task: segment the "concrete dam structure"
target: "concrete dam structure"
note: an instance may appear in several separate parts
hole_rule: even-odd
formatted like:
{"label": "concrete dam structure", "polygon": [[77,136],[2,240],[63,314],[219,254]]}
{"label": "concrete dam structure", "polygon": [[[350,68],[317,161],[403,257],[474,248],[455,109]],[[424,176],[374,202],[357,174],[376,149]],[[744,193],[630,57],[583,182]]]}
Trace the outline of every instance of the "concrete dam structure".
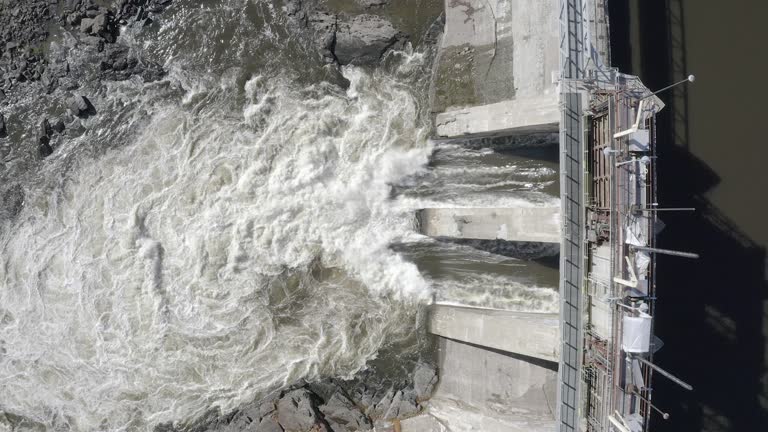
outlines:
{"label": "concrete dam structure", "polygon": [[401,422],[402,430],[561,431],[649,431],[651,413],[669,416],[653,405],[651,379],[654,372],[677,379],[651,362],[653,354],[662,344],[652,334],[655,253],[676,253],[654,249],[654,238],[661,226],[656,216],[655,132],[654,116],[664,105],[638,79],[610,67],[607,2],[599,0],[507,1],[445,1],[446,23],[431,87],[431,102],[435,120],[435,139],[439,142],[523,148],[532,144],[558,146],[560,161],[560,205],[523,203],[510,207],[424,208],[418,212],[421,233],[445,241],[487,241],[560,245],[559,313],[531,313],[438,302],[431,310],[429,331],[437,339],[440,380],[427,414]]}
{"label": "concrete dam structure", "polygon": [[0,2],[0,287],[0,431],[293,432],[649,432],[653,421],[669,418],[654,396],[654,378],[668,379],[690,391],[691,387],[653,361],[662,343],[654,334],[657,254],[693,258],[696,254],[657,248],[656,235],[663,227],[657,193],[656,115],[665,104],[636,77],[611,68],[607,0],[228,0],[201,2],[194,0],[11,0]]}

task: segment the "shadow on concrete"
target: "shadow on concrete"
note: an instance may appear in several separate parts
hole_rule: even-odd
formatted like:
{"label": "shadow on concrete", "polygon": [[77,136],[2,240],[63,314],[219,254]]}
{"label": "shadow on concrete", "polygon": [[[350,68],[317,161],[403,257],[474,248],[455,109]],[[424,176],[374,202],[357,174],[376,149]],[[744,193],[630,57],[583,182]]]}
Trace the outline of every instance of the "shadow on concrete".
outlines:
{"label": "shadow on concrete", "polygon": [[[666,213],[662,218],[667,227],[658,237],[659,247],[700,253],[699,261],[660,255],[657,265],[658,297],[655,332],[666,344],[655,356],[656,363],[693,385],[694,391],[688,392],[658,374],[654,378],[654,404],[672,415],[666,422],[654,413],[651,428],[655,432],[746,431],[768,430],[768,375],[765,343],[768,330],[766,315],[766,249],[747,236],[706,198],[705,194],[721,182],[718,174],[689,151],[688,89],[680,89],[663,95],[667,108],[658,116],[659,200],[664,207],[697,207],[696,213]],[[686,75],[684,6],[680,0],[640,1],[637,9],[640,29],[654,29],[642,34],[642,40],[631,40],[629,10],[625,2],[611,2],[612,55],[614,65],[639,76],[650,89],[659,88]],[[632,57],[637,58],[638,50],[641,64],[632,65]]]}

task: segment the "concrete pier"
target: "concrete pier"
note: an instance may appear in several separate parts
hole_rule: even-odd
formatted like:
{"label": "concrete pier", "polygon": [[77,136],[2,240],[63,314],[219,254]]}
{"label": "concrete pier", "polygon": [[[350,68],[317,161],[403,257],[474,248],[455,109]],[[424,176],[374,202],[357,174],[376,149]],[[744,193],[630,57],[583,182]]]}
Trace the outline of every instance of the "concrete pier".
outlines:
{"label": "concrete pier", "polygon": [[559,358],[559,318],[558,314],[529,313],[447,305],[432,305],[429,323],[429,332],[449,339],[551,362],[557,362]]}
{"label": "concrete pier", "polygon": [[434,237],[449,237],[467,239],[480,239],[489,240],[498,239],[512,241],[560,243],[560,207],[522,207],[520,208],[436,208],[419,210],[418,217],[421,232],[426,235]]}
{"label": "concrete pier", "polygon": [[439,353],[438,366],[441,372],[441,380],[430,403],[430,414],[450,427],[451,431],[518,432],[551,432],[555,430],[555,416],[557,375],[555,362],[532,362],[502,351],[490,350],[444,338],[439,338]]}
{"label": "concrete pier", "polygon": [[558,1],[526,0],[469,0],[461,2],[445,1],[446,20],[444,36],[442,40],[432,87],[432,109],[436,114],[436,133],[442,137],[502,135],[514,133],[557,132],[560,119],[556,84],[559,58]]}
{"label": "concrete pier", "polygon": [[490,432],[515,431],[552,431],[554,427],[559,336],[559,323],[557,314],[524,313],[448,305],[433,305],[430,311],[429,328],[431,333],[437,336],[439,348],[438,367],[442,374],[430,405],[429,415],[456,431],[479,430]]}

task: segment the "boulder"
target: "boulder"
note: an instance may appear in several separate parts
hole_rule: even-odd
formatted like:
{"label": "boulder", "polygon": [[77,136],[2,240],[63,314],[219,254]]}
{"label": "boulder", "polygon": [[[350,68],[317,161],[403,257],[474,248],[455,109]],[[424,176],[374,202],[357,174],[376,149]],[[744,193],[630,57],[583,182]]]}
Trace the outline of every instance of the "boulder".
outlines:
{"label": "boulder", "polygon": [[434,366],[424,363],[418,363],[413,374],[414,389],[419,400],[425,400],[430,398],[438,379],[437,371]]}
{"label": "boulder", "polygon": [[262,402],[259,406],[259,418],[263,418],[273,413],[277,408],[277,398],[267,398],[267,399],[262,401]]}
{"label": "boulder", "polygon": [[314,427],[318,432],[322,430],[327,430],[324,423],[319,414],[317,407],[317,397],[312,393],[306,389],[301,388],[289,392],[280,399],[277,404],[277,408],[278,414],[277,419],[279,424],[288,432],[306,432]]}
{"label": "boulder", "polygon": [[100,13],[94,17],[91,26],[91,34],[100,36],[110,43],[116,42],[117,30],[112,20],[111,16],[107,13]]}
{"label": "boulder", "polygon": [[398,391],[393,398],[386,412],[383,417],[385,419],[399,419],[411,416],[417,414],[419,411],[419,407],[416,401],[416,393],[412,390],[408,390],[404,391]]}
{"label": "boulder", "polygon": [[308,16],[308,23],[314,31],[315,44],[319,47],[320,51],[324,58],[331,62],[335,61],[335,57],[333,51],[336,39],[337,25],[337,16],[323,11],[316,11]]}
{"label": "boulder", "polygon": [[52,134],[52,128],[47,118],[43,118],[39,125],[39,136],[43,136],[50,137]]}
{"label": "boulder", "polygon": [[91,32],[93,34],[99,34],[102,32],[106,31],[108,23],[108,16],[102,13],[93,18]]}
{"label": "boulder", "polygon": [[41,139],[38,144],[38,152],[40,156],[44,158],[52,154],[53,150],[51,146],[49,145],[47,137],[41,137]]}
{"label": "boulder", "polygon": [[92,104],[90,102],[85,96],[79,95],[75,95],[67,101],[67,106],[73,115],[80,117],[86,117],[91,114],[95,111]]}
{"label": "boulder", "polygon": [[262,416],[259,415],[259,407],[254,403],[241,408],[236,411],[227,425],[222,431],[223,432],[252,431],[259,426]]}
{"label": "boulder", "polygon": [[95,21],[91,18],[82,18],[80,22],[80,32],[88,34],[89,33],[91,33],[93,25],[93,21]]}
{"label": "boulder", "polygon": [[361,6],[367,9],[369,9],[381,7],[388,4],[390,0],[356,0],[357,3]]}
{"label": "boulder", "polygon": [[74,27],[80,24],[83,17],[83,15],[78,11],[76,11],[66,16],[66,21],[70,26]]}
{"label": "boulder", "polygon": [[382,17],[371,15],[358,15],[347,21],[339,23],[335,38],[334,53],[336,58],[341,65],[352,64],[357,65],[376,64],[387,50],[399,41],[404,39],[404,35],[398,32],[391,23]]}
{"label": "boulder", "polygon": [[284,430],[276,420],[271,417],[267,417],[262,419],[253,431],[256,432],[283,432]]}
{"label": "boulder", "polygon": [[60,134],[61,132],[62,134],[65,129],[65,124],[63,120],[62,119],[58,119],[53,123],[52,128],[55,132]]}
{"label": "boulder", "polygon": [[371,405],[367,411],[366,414],[372,418],[380,418],[384,416],[388,411],[393,399],[395,394],[394,390],[390,389],[375,403]]}
{"label": "boulder", "polygon": [[324,414],[325,418],[332,426],[335,432],[342,432],[367,431],[372,429],[372,424],[369,418],[364,414],[360,410],[353,402],[340,391],[336,391],[325,404],[318,408]]}

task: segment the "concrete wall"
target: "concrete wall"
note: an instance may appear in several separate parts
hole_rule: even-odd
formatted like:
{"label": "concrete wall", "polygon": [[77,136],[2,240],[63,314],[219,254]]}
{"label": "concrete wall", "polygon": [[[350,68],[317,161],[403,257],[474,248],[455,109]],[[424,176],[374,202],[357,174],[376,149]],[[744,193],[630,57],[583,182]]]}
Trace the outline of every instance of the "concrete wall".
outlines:
{"label": "concrete wall", "polygon": [[421,232],[426,235],[436,237],[452,237],[456,238],[518,241],[556,243],[560,243],[560,222],[559,207],[530,207],[528,208],[480,209],[462,208],[440,208],[424,209],[419,212],[418,216]]}
{"label": "concrete wall", "polygon": [[558,69],[559,55],[558,0],[469,0],[463,1],[445,0],[446,24],[432,85],[431,102],[433,112],[437,113],[436,131],[439,136],[480,135],[542,131],[557,131],[559,119],[558,97],[553,78]]}
{"label": "concrete wall", "polygon": [[515,432],[554,431],[555,417],[557,372],[544,363],[534,364],[499,351],[491,351],[448,339],[439,338],[439,356],[440,380],[430,404],[430,414],[447,425],[454,431]]}
{"label": "concrete wall", "polygon": [[529,313],[448,305],[433,305],[430,310],[429,331],[433,334],[494,349],[557,363],[559,357],[559,318],[557,314]]}

